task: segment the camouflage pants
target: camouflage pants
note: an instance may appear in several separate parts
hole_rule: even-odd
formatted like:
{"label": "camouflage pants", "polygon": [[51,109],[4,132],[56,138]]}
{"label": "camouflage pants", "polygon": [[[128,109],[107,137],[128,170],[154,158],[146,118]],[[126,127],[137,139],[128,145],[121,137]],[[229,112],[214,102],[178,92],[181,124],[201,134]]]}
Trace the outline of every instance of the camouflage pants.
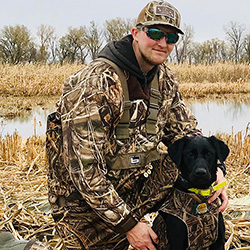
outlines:
{"label": "camouflage pants", "polygon": [[56,229],[61,239],[63,239],[63,244],[64,248],[63,249],[73,250],[77,250],[77,249],[81,250],[85,250],[86,248],[82,245],[81,241],[78,236],[79,235],[76,230],[72,224],[66,223],[63,221],[56,223]]}
{"label": "camouflage pants", "polygon": [[106,224],[102,222],[98,216],[93,213],[69,213],[66,211],[60,211],[55,215],[54,213],[54,218],[63,213],[63,217],[58,222],[55,218],[56,224],[56,229],[60,237],[63,241],[64,249],[71,250],[76,250],[80,249],[82,250],[97,249],[101,250],[116,249],[124,250],[128,248],[128,243],[125,235],[115,234]]}

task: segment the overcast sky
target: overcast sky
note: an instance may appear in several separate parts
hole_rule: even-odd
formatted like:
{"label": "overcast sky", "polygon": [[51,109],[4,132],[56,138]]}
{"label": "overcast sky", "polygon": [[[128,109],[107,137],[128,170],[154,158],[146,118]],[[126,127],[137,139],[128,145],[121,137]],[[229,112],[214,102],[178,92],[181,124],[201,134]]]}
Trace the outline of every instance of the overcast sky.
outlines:
{"label": "overcast sky", "polygon": [[[0,24],[0,29],[7,25],[12,25],[21,24],[26,26],[35,38],[39,25],[44,24],[53,26],[58,37],[60,37],[66,33],[69,27],[76,28],[86,24],[87,27],[92,20],[101,27],[107,19],[108,20],[119,17],[124,18],[136,18],[141,9],[150,1],[147,0],[0,0],[1,5]],[[182,17],[182,23],[192,26],[195,32],[194,41],[201,42],[214,38],[225,39],[224,27],[229,25],[230,21],[238,22],[238,24],[245,25],[246,33],[250,33],[250,0],[171,0],[170,3],[176,7],[180,12]]]}

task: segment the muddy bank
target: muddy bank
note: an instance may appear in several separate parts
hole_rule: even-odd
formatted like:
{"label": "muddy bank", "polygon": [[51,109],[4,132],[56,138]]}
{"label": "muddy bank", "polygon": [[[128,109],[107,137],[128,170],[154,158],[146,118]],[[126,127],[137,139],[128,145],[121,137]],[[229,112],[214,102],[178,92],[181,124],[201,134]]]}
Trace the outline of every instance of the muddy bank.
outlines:
{"label": "muddy bank", "polygon": [[0,99],[0,117],[4,117],[6,119],[12,119],[16,117],[23,117],[29,115],[33,109],[37,107],[41,107],[43,109],[48,109],[49,107],[56,106],[56,104],[60,97],[59,96],[45,97],[36,96],[34,97],[20,97],[10,96],[6,97],[2,96]]}

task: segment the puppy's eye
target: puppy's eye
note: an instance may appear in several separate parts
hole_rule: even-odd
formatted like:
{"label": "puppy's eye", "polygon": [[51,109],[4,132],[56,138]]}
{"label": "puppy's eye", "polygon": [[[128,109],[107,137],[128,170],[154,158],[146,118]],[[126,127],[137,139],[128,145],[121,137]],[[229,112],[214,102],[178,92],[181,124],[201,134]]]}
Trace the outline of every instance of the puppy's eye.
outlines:
{"label": "puppy's eye", "polygon": [[195,156],[191,151],[190,153],[189,151],[188,156],[190,159],[194,159],[195,157]]}
{"label": "puppy's eye", "polygon": [[205,154],[205,157],[211,157],[212,155],[213,154],[209,151],[208,150]]}

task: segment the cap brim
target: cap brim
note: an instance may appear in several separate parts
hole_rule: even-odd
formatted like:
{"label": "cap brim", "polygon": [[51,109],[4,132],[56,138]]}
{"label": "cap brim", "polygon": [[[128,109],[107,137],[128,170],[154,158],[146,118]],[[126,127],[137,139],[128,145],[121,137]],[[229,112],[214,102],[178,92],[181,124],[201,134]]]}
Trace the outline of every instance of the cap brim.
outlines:
{"label": "cap brim", "polygon": [[146,22],[141,23],[143,22],[141,22],[136,25],[140,25],[140,24],[145,26],[158,25],[162,25],[171,27],[177,30],[177,32],[183,35],[184,35],[184,32],[180,29],[175,26],[170,24],[166,24],[166,22],[162,22],[158,21],[160,22],[154,21],[150,21]]}

